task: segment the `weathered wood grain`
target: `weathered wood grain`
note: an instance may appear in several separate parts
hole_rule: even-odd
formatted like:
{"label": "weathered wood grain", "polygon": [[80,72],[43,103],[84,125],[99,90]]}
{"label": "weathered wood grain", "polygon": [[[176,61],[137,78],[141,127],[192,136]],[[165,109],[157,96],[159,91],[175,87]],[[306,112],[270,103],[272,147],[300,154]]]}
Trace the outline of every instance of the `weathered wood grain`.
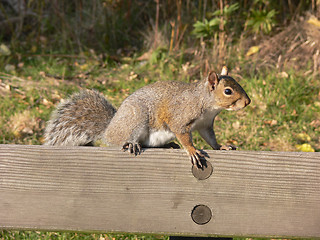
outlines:
{"label": "weathered wood grain", "polygon": [[[191,164],[183,150],[147,149],[141,156],[133,157],[114,148],[74,147],[64,148],[40,146],[0,145],[0,229],[25,229],[122,232],[193,235],[289,237],[320,237],[320,154],[316,153],[224,151],[208,151],[213,169],[213,175],[205,180],[196,180],[191,173]],[[209,207],[213,213],[211,221],[204,225],[196,225],[190,217],[193,207],[202,203]]]}

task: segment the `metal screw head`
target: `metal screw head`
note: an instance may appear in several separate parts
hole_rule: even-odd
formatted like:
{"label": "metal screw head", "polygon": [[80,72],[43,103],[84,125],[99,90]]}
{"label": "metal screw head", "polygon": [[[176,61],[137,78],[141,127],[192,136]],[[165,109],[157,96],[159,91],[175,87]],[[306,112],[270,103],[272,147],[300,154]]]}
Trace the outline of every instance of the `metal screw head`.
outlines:
{"label": "metal screw head", "polygon": [[212,212],[211,212],[210,208],[205,205],[196,205],[193,209],[191,213],[191,217],[192,219],[196,224],[203,225],[207,223],[211,220],[212,216]]}
{"label": "metal screw head", "polygon": [[202,168],[196,167],[194,164],[192,167],[192,173],[196,179],[197,178],[199,180],[204,180],[210,177],[213,171],[213,168],[210,162],[205,160],[202,160]]}

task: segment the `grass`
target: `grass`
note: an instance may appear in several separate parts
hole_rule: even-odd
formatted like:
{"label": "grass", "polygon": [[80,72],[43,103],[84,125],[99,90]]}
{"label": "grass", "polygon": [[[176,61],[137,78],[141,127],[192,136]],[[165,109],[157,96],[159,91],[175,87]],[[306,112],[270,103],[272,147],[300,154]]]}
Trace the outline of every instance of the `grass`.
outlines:
{"label": "grass", "polygon": [[217,135],[231,141],[234,137],[236,142],[239,142],[241,149],[254,150],[293,151],[297,150],[296,145],[301,143],[302,139],[296,136],[303,134],[310,136],[311,140],[307,142],[319,151],[319,127],[316,123],[319,118],[319,87],[317,81],[311,77],[307,77],[293,73],[286,78],[279,78],[276,73],[271,73],[265,77],[261,76],[250,78],[244,78],[241,82],[244,86],[252,100],[252,104],[246,109],[237,113],[224,113],[219,117],[224,120],[221,121],[222,127],[217,129]]}
{"label": "grass", "polygon": [[51,232],[29,231],[0,231],[0,240],[28,240],[32,239],[51,240],[94,240],[98,239],[101,240],[116,240],[114,239],[121,240],[168,240],[168,237],[162,236],[147,236],[128,234],[103,234],[81,233],[72,233],[66,232],[62,233],[56,232]]}
{"label": "grass", "polygon": [[[189,76],[185,70],[186,66],[193,66],[180,56],[176,58],[162,53],[158,56],[152,57],[150,61],[138,61],[133,58],[127,58],[120,63],[102,59],[91,53],[88,57],[80,58],[46,57],[31,57],[9,62],[15,66],[12,71],[0,71],[0,111],[1,115],[0,124],[0,144],[43,144],[43,130],[51,112],[59,101],[82,88],[94,88],[104,93],[115,106],[119,106],[125,97],[144,85],[157,81],[177,80],[182,81],[194,81],[201,75]],[[230,143],[238,146],[240,150],[292,151],[307,150],[300,147],[305,143],[313,150],[320,151],[320,88],[319,79],[306,75],[302,72],[290,72],[280,75],[274,70],[258,75],[242,74],[238,80],[253,101],[246,109],[236,112],[222,112],[215,121],[215,129],[218,140],[223,144]],[[27,231],[0,231],[0,239],[96,239],[123,240],[158,239],[153,236],[121,235],[47,232]],[[195,145],[200,148],[209,149],[208,145],[195,133],[194,138]],[[164,235],[160,239],[167,239]]]}
{"label": "grass", "polygon": [[[38,57],[24,59],[25,61],[15,62],[17,66],[14,71],[0,73],[1,84],[0,95],[1,104],[0,109],[1,114],[0,127],[1,138],[0,143],[41,144],[43,130],[51,112],[59,101],[82,88],[94,88],[104,93],[115,106],[119,106],[125,97],[144,85],[157,81],[175,80],[184,81],[192,81],[201,77],[197,75],[191,77],[186,74],[185,67],[186,63],[179,57],[175,58],[171,56],[162,54],[160,59],[141,62],[134,59],[126,59],[126,63],[107,63],[93,55],[79,59]],[[222,112],[215,121],[215,129],[218,139],[222,143],[232,143],[238,146],[242,150],[258,150],[291,151],[297,150],[297,145],[306,143],[319,152],[320,109],[319,80],[302,72],[289,72],[284,75],[271,70],[271,72],[253,76],[247,74],[238,79],[253,101],[246,109],[236,112]],[[203,148],[209,148],[195,133],[195,141],[197,146]],[[22,62],[24,67],[18,67]]]}
{"label": "grass", "polygon": [[[120,64],[110,63],[101,59],[92,54],[90,57],[76,59],[41,57],[26,58],[21,61],[20,60],[9,64],[17,67],[9,72],[4,71],[0,73],[1,84],[0,95],[1,104],[0,109],[2,117],[0,121],[0,132],[2,137],[0,143],[41,144],[41,137],[44,126],[49,117],[50,113],[58,102],[72,93],[77,91],[81,88],[94,88],[104,93],[114,105],[119,106],[123,99],[137,89],[147,84],[158,80],[175,79],[174,75],[177,74],[177,63],[172,64],[168,61],[164,61],[162,68],[159,69],[157,63],[136,63],[131,59],[129,63]],[[31,135],[25,134],[26,128],[33,130]],[[170,69],[170,72],[164,73],[164,69]],[[146,69],[151,67],[152,71]],[[7,123],[14,123],[14,126]],[[34,121],[38,121],[37,125]]]}

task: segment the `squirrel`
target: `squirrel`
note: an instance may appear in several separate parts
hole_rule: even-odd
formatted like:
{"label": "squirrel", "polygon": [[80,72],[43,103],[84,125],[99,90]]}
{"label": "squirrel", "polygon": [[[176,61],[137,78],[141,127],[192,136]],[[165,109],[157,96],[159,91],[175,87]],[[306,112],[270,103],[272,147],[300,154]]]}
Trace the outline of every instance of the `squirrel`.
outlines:
{"label": "squirrel", "polygon": [[45,131],[45,145],[74,146],[91,144],[97,140],[102,139],[109,145],[121,146],[123,150],[135,155],[140,154],[143,147],[160,147],[165,145],[176,138],[188,154],[192,164],[198,167],[202,167],[201,159],[205,157],[205,152],[195,148],[192,141],[192,132],[197,130],[203,139],[215,150],[232,149],[232,146],[221,146],[217,141],[213,127],[214,119],[223,109],[230,110],[239,110],[249,105],[251,101],[245,91],[233,78],[228,75],[228,69],[224,66],[220,75],[212,71],[201,81],[189,83],[174,81],[160,81],[145,86],[139,89],[126,98],[117,110],[109,103],[103,95],[95,90],[83,90],[58,105],[47,124]]}

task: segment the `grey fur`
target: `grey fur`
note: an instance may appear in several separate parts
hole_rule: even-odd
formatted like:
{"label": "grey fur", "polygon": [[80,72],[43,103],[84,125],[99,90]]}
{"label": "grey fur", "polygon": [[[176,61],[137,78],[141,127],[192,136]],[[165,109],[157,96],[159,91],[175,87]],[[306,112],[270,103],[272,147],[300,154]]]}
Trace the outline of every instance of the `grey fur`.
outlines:
{"label": "grey fur", "polygon": [[74,94],[68,99],[60,103],[55,111],[53,112],[45,130],[45,145],[73,146],[89,144],[103,137],[103,134],[107,126],[117,110],[104,98],[103,95],[94,90],[84,90],[75,94]]}
{"label": "grey fur", "polygon": [[173,82],[157,82],[141,88],[129,96],[122,104],[117,111],[102,95],[95,91],[86,90],[74,95],[69,99],[59,105],[52,115],[45,132],[45,145],[84,145],[102,138],[107,144],[120,146],[132,153],[140,152],[141,146],[150,147],[163,146],[176,137],[188,153],[193,164],[200,165],[201,152],[193,147],[191,132],[197,130],[207,143],[214,149],[223,149],[217,142],[213,127],[215,117],[222,109],[233,110],[238,110],[250,104],[250,99],[240,85],[231,77],[225,75],[219,76],[212,71],[205,80],[195,83]]}

